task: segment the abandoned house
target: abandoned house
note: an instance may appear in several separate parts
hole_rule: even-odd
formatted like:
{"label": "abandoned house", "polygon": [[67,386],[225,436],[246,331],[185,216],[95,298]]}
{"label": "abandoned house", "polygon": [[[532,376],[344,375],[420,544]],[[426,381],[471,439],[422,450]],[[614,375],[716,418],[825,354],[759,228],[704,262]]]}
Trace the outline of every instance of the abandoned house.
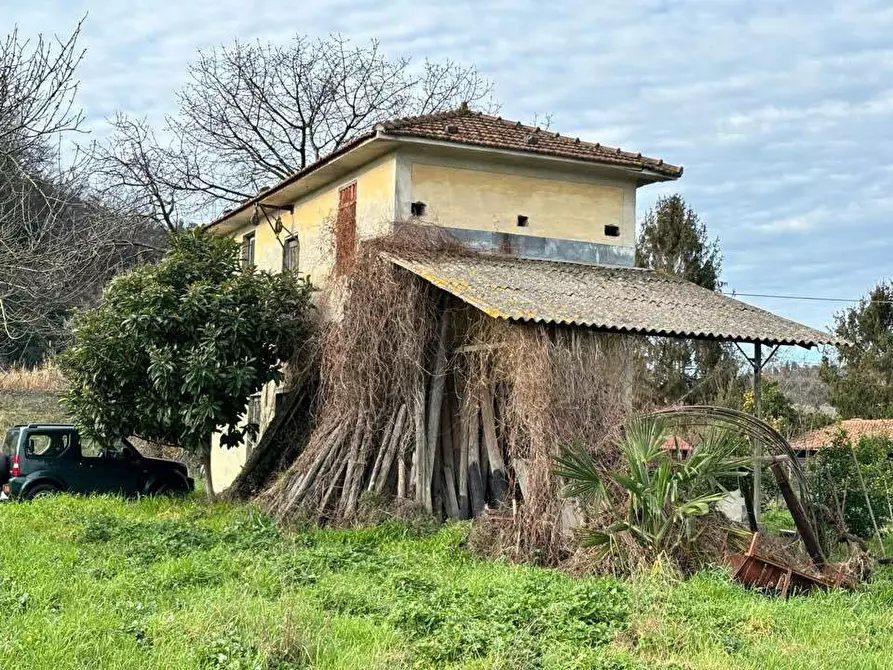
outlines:
{"label": "abandoned house", "polygon": [[[413,222],[439,227],[466,248],[482,253],[434,258],[395,256],[389,260],[442,290],[453,299],[492,318],[510,323],[556,324],[567,329],[755,343],[755,370],[763,369],[761,346],[837,344],[832,336],[679,279],[634,267],[636,196],[640,187],[681,178],[683,168],[655,159],[460,108],[456,111],[381,123],[323,159],[224,214],[207,228],[243,241],[244,262],[265,270],[292,269],[309,276],[315,285],[324,287],[328,278],[350,270],[359,240],[389,234],[396,222]],[[232,449],[212,445],[212,478],[216,492],[227,488],[240,471],[253,445]],[[250,419],[265,427],[276,409],[276,388],[269,388],[249,404]]]}

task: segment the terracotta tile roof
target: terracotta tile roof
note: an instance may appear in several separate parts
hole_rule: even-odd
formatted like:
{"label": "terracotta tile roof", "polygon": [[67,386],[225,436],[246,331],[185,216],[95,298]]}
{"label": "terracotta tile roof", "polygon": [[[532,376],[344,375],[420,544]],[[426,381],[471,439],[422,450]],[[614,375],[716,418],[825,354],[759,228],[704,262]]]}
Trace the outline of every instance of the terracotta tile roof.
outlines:
{"label": "terracotta tile roof", "polygon": [[682,437],[674,435],[666,436],[661,448],[666,451],[679,451],[686,452],[692,450],[692,445]]}
{"label": "terracotta tile roof", "polygon": [[273,186],[235,205],[204,227],[210,229],[237,213],[243,212],[343,155],[349,153],[366,142],[380,136],[431,139],[463,144],[580,160],[597,163],[650,171],[664,178],[673,179],[681,177],[684,168],[666,163],[661,159],[648,158],[639,153],[625,152],[620,149],[589,142],[466,109],[462,108],[439,113],[378,122],[372,129],[352,139],[330,154],[294,173]]}
{"label": "terracotta tile roof", "polygon": [[494,317],[510,320],[588,326],[607,331],[746,342],[759,341],[768,344],[783,344],[810,347],[822,344],[846,344],[833,335],[808,327],[680,279],[648,270],[532,260],[477,254],[461,255],[441,254],[427,258],[389,256],[392,261]]}
{"label": "terracotta tile roof", "polygon": [[893,438],[893,420],[882,419],[878,420],[854,419],[849,419],[824,428],[808,432],[791,442],[792,448],[798,451],[814,451],[829,443],[840,428],[844,428],[853,442],[857,442],[863,437],[886,437]]}
{"label": "terracotta tile roof", "polygon": [[576,159],[597,163],[649,170],[667,178],[675,179],[682,175],[684,168],[666,163],[662,160],[646,157],[639,153],[633,153],[549,131],[465,109],[459,109],[436,114],[399,119],[380,123],[374,128],[389,135],[422,138],[544,155]]}

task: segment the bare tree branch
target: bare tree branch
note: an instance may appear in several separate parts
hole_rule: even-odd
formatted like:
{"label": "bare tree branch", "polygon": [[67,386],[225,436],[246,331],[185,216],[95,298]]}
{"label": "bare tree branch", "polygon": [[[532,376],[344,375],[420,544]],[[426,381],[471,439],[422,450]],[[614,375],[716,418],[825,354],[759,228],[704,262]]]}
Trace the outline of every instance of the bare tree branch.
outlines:
{"label": "bare tree branch", "polygon": [[492,110],[492,85],[473,68],[451,62],[426,61],[418,68],[407,58],[391,59],[383,55],[377,42],[357,46],[337,34],[321,39],[298,37],[286,45],[235,42],[229,46],[200,53],[189,67],[189,79],[177,95],[179,110],[157,134],[144,122],[118,116],[113,122],[116,132],[108,142],[94,148],[106,194],[122,194],[139,213],[170,229],[181,227],[189,217],[204,218],[230,203],[236,203],[256,194],[260,188],[281,180],[334,151],[384,119],[443,111],[464,102]]}
{"label": "bare tree branch", "polygon": [[0,365],[13,361],[33,362],[63,344],[67,336],[66,319],[71,309],[95,299],[106,281],[122,270],[159,256],[164,244],[152,222],[102,201],[88,188],[91,164],[78,154],[65,166],[61,162],[62,139],[78,131],[83,115],[74,105],[77,90],[76,69],[84,52],[77,47],[80,23],[69,38],[49,41],[40,36],[32,43],[20,40],[16,31],[0,44]]}

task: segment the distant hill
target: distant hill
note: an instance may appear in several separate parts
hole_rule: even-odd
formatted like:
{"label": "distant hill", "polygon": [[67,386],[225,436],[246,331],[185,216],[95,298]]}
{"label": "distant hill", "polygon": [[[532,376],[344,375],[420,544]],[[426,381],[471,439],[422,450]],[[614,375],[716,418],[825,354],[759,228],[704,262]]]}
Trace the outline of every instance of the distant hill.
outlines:
{"label": "distant hill", "polygon": [[819,411],[830,414],[836,414],[835,410],[828,403],[828,390],[826,384],[819,378],[819,365],[808,365],[795,362],[784,362],[769,367],[764,374],[768,378],[777,381],[782,392],[799,408],[814,411]]}

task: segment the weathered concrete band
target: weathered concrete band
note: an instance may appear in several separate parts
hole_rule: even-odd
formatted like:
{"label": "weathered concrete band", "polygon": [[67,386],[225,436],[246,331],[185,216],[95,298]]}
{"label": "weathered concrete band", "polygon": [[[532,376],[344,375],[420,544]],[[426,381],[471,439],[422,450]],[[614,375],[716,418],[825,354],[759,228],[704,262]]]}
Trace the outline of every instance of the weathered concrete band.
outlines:
{"label": "weathered concrete band", "polygon": [[635,263],[635,252],[633,247],[572,240],[479,230],[474,230],[446,227],[445,230],[453,237],[471,249],[484,252],[499,253],[519,258],[538,260],[560,261],[598,265],[633,267]]}

